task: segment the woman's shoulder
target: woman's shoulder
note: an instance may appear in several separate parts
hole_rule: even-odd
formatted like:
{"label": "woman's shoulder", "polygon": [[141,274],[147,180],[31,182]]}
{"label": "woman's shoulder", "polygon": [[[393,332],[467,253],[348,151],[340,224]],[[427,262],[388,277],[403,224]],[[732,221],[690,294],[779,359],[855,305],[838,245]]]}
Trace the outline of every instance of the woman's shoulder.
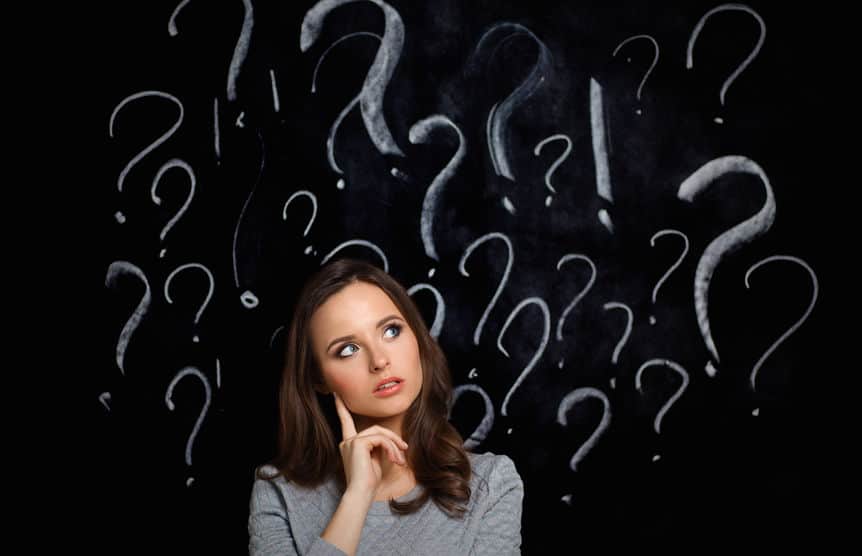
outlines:
{"label": "woman's shoulder", "polygon": [[468,452],[474,474],[481,478],[483,483],[487,483],[491,489],[501,483],[516,482],[521,480],[514,461],[507,455],[503,454],[497,454],[492,452],[478,453]]}

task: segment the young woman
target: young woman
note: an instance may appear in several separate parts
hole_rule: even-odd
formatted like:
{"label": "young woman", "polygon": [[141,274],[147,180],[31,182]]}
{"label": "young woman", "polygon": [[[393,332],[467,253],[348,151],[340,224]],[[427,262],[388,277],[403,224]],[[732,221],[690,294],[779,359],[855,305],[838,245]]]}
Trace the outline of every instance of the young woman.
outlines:
{"label": "young woman", "polygon": [[248,524],[250,555],[297,555],[432,554],[440,556],[476,554],[503,555],[520,554],[523,483],[512,460],[506,455],[467,453],[460,435],[447,419],[453,393],[450,372],[443,352],[429,332],[420,313],[405,289],[387,273],[370,263],[344,258],[326,264],[302,287],[289,331],[279,394],[280,415],[276,457],[256,470],[251,496]]}

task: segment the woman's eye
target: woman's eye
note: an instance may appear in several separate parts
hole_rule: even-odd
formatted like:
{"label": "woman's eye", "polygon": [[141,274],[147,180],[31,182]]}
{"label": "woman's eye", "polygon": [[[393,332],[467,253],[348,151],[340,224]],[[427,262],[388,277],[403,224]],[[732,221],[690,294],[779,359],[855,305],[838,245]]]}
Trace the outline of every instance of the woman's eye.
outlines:
{"label": "woman's eye", "polygon": [[[394,324],[387,327],[386,330],[394,329],[396,332],[396,334],[388,337],[392,338],[399,336],[403,325]],[[350,353],[345,355],[345,350],[349,347],[356,345],[351,343],[349,344],[345,344],[341,351],[339,351],[338,356],[342,358],[346,357],[350,355]]]}

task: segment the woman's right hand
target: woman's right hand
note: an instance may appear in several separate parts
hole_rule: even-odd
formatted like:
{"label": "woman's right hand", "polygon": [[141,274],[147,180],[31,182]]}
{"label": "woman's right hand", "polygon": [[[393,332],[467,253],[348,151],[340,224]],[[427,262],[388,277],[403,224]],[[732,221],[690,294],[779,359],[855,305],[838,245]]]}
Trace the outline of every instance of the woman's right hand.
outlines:
{"label": "woman's right hand", "polygon": [[373,496],[382,480],[383,471],[380,458],[384,453],[392,461],[401,465],[406,465],[406,459],[403,453],[407,448],[407,443],[394,432],[379,425],[374,425],[357,434],[352,416],[338,395],[333,391],[336,407],[341,424],[343,440],[339,444],[344,470],[347,489]]}

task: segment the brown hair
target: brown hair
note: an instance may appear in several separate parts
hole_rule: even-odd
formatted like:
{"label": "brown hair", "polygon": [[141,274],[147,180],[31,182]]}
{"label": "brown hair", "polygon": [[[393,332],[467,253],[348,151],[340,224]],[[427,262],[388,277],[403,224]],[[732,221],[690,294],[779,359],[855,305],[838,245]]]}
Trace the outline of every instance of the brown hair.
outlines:
{"label": "brown hair", "polygon": [[452,398],[452,381],[445,355],[437,342],[430,334],[422,316],[409,294],[392,276],[369,262],[348,258],[342,258],[328,263],[309,278],[300,292],[286,339],[284,364],[279,391],[279,419],[276,456],[267,463],[278,470],[270,477],[263,474],[261,465],[256,471],[256,478],[272,479],[281,475],[302,487],[318,487],[333,474],[343,492],[345,485],[344,471],[338,447],[340,424],[332,395],[322,395],[318,389],[325,388],[312,348],[309,330],[310,320],[316,309],[331,296],[350,284],[360,281],[379,286],[400,310],[416,337],[423,374],[423,384],[420,394],[406,411],[402,434],[409,447],[405,455],[418,483],[424,487],[420,496],[408,502],[388,501],[393,513],[405,515],[418,511],[429,498],[451,517],[462,517],[467,508],[456,504],[470,500],[472,468],[462,437],[448,419]]}

